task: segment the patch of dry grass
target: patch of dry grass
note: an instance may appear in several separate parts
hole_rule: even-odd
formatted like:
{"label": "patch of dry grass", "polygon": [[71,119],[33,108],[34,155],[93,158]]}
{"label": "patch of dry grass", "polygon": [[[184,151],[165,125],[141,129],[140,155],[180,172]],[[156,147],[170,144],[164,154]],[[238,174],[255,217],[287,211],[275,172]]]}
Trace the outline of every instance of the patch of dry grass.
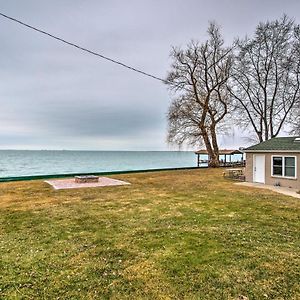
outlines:
{"label": "patch of dry grass", "polygon": [[6,183],[0,183],[0,298],[9,299],[59,299],[235,299],[242,294],[250,299],[296,299],[300,298],[299,283],[300,262],[299,255],[299,200],[266,190],[238,186],[223,178],[221,170],[200,169],[196,170],[117,175],[113,177],[130,182],[131,186],[125,186],[56,191],[41,181]]}

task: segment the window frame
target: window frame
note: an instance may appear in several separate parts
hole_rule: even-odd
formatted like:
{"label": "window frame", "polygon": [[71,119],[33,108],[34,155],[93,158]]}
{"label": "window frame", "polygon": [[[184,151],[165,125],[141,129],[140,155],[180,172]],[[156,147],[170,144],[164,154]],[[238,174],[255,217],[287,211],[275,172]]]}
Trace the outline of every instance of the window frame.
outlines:
{"label": "window frame", "polygon": [[[271,158],[271,176],[273,177],[280,178],[293,179],[297,179],[297,156],[293,155],[272,155]],[[295,176],[286,176],[285,173],[285,158],[294,158],[295,160]],[[274,157],[278,157],[282,158],[282,175],[274,175],[273,172],[273,159]]]}

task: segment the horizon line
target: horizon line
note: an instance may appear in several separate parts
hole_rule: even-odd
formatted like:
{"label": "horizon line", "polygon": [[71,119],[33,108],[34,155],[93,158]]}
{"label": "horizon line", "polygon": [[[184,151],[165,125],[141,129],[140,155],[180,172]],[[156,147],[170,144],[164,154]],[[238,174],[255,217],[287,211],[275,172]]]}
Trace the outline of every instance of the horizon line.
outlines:
{"label": "horizon line", "polygon": [[125,150],[104,150],[96,149],[98,150],[78,149],[19,149],[7,148],[5,149],[0,149],[0,151],[77,151],[98,152],[102,151],[100,152],[184,152],[182,151],[189,152],[194,152],[194,150],[185,150],[181,149],[175,150]]}

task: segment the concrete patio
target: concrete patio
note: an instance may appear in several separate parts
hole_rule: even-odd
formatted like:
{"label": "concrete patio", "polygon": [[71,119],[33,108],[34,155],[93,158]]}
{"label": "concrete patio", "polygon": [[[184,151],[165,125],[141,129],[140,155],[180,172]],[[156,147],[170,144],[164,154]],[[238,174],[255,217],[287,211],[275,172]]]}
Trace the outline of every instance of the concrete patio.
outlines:
{"label": "concrete patio", "polygon": [[235,183],[235,184],[243,186],[259,188],[272,190],[272,191],[283,194],[289,196],[293,197],[298,198],[300,199],[300,194],[296,192],[300,191],[300,187],[298,190],[296,189],[278,186],[268,185],[259,183],[243,182],[237,182],[239,183]]}
{"label": "concrete patio", "polygon": [[97,187],[116,186],[125,185],[129,185],[130,183],[123,181],[110,178],[106,177],[99,177],[99,181],[97,182],[76,183],[74,178],[62,179],[50,180],[44,181],[49,184],[56,190],[67,189],[88,188]]}

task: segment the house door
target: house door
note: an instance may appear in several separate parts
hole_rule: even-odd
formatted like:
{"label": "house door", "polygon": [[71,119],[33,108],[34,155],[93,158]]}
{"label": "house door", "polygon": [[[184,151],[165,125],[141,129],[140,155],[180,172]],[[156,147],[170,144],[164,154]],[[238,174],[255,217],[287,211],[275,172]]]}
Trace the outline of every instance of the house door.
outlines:
{"label": "house door", "polygon": [[261,183],[265,183],[265,155],[254,155],[253,160],[254,160],[253,169],[253,181],[256,182]]}

